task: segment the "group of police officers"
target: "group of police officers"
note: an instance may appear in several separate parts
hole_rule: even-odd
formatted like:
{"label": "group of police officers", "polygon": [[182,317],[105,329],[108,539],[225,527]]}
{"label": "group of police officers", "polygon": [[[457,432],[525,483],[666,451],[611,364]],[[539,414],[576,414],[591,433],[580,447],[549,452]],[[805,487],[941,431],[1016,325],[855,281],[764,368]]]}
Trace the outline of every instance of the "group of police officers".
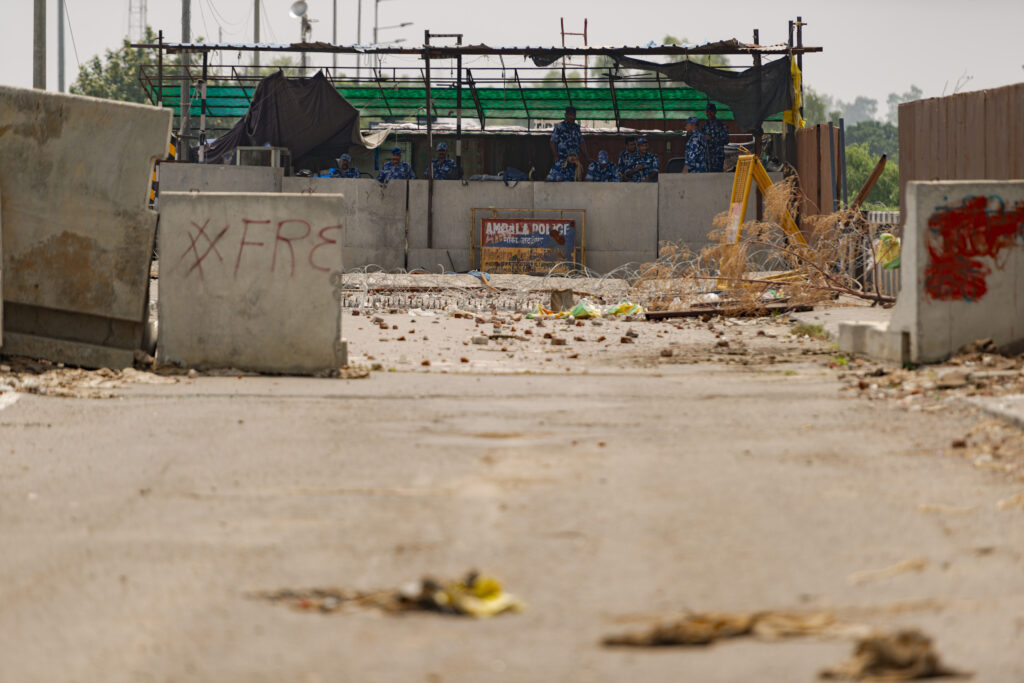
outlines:
{"label": "group of police officers", "polygon": [[[551,151],[555,161],[545,180],[555,182],[577,181],[610,182],[656,182],[659,172],[658,156],[649,151],[647,137],[625,138],[626,149],[620,155],[616,164],[610,163],[606,150],[600,150],[595,160],[582,170],[581,154],[586,154],[582,132],[576,120],[576,109],[570,106],[565,111],[565,119],[555,125],[550,140]],[[724,164],[724,149],[729,140],[729,134],[725,124],[717,119],[717,106],[709,102],[706,108],[707,120],[701,125],[696,117],[687,118],[685,129],[687,134],[682,173],[722,172]],[[391,149],[391,160],[384,164],[377,175],[377,181],[386,184],[392,179],[415,179],[416,175],[409,163],[402,161],[400,147]],[[457,179],[458,171],[455,161],[447,156],[448,146],[442,141],[437,148],[437,157],[430,162],[435,180]],[[351,165],[351,156],[343,153],[338,160],[338,167],[330,169],[324,176],[338,178],[359,178],[360,172]],[[424,172],[429,178],[429,166]]]}

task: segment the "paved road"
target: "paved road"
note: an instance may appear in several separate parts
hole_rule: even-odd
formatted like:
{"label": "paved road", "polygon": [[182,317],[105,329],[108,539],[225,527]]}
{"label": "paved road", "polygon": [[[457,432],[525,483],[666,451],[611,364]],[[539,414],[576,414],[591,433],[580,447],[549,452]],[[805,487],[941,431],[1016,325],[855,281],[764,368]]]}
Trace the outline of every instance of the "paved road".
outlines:
{"label": "paved road", "polygon": [[[849,641],[807,639],[773,643],[739,640],[701,649],[607,650],[599,639],[683,610],[873,607],[862,620],[877,626],[912,625],[931,633],[946,662],[978,673],[977,682],[1024,680],[1024,511],[994,506],[1021,488],[997,474],[976,469],[946,448],[977,419],[962,411],[900,413],[889,403],[850,398],[821,365],[726,367],[704,363],[600,374],[495,375],[383,372],[362,380],[201,378],[171,386],[135,386],[108,401],[25,396],[0,411],[0,681],[37,681],[809,681],[853,650]],[[371,611],[330,615],[301,613],[244,597],[247,590],[331,586],[361,589],[388,588],[428,573],[450,577],[473,567],[492,572],[529,604],[528,612],[481,622],[421,614],[395,618]],[[848,576],[910,559],[925,560],[921,570],[854,585]],[[951,506],[944,512],[920,512],[917,505]]]}

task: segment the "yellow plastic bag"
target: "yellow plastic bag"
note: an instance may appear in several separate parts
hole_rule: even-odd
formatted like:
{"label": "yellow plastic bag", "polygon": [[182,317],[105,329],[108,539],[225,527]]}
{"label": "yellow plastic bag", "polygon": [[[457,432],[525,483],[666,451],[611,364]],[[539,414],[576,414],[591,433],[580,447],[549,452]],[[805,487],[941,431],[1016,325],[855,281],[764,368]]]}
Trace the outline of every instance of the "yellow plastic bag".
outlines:
{"label": "yellow plastic bag", "polygon": [[627,300],[625,300],[614,306],[604,311],[604,315],[609,316],[623,316],[642,315],[646,312],[641,306],[632,303]]}

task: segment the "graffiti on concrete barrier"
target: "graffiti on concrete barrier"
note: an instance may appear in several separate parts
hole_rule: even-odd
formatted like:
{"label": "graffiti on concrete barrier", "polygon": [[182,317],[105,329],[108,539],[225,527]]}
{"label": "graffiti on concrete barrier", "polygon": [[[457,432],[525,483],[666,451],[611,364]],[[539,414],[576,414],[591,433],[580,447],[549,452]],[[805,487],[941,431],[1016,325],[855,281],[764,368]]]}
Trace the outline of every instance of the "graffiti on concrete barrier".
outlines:
{"label": "graffiti on concrete barrier", "polygon": [[[307,221],[300,219],[289,219],[274,221],[242,218],[237,225],[229,223],[219,229],[210,227],[210,218],[200,224],[192,220],[187,232],[189,244],[175,265],[187,264],[186,278],[196,273],[199,279],[204,279],[204,267],[215,267],[219,264],[231,269],[233,279],[237,277],[240,269],[252,264],[265,262],[268,250],[270,254],[269,273],[281,271],[291,277],[295,275],[297,265],[328,273],[332,264],[324,265],[318,260],[318,251],[325,246],[339,244],[330,234],[342,230],[342,225],[331,225],[316,229]],[[238,238],[237,249],[232,243]]]}
{"label": "graffiti on concrete barrier", "polygon": [[1005,262],[1006,250],[1017,243],[1024,248],[1024,202],[1018,202],[1008,211],[1003,200],[995,196],[973,196],[964,198],[958,207],[939,206],[928,219],[926,239],[929,260],[925,270],[925,290],[932,299],[951,301],[979,301],[988,291],[987,279],[993,267],[1000,270]]}

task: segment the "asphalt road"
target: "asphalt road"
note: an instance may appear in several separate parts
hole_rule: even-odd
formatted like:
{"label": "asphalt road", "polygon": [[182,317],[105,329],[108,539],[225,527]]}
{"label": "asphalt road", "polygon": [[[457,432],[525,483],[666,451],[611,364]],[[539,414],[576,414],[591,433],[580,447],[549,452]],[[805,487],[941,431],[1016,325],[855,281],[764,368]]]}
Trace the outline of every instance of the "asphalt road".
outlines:
{"label": "asphalt road", "polygon": [[[377,372],[362,380],[202,377],[170,386],[131,386],[109,400],[23,395],[0,406],[0,681],[38,681],[809,681],[853,652],[850,640],[807,638],[773,642],[739,639],[703,648],[607,649],[601,637],[642,627],[685,610],[859,609],[857,619],[880,628],[914,626],[930,634],[944,661],[992,683],[1024,679],[1024,509],[995,507],[1023,486],[955,455],[948,446],[979,418],[966,410],[900,412],[889,402],[854,399],[820,363],[744,366],[697,363],[578,373],[516,374]],[[428,614],[393,616],[368,609],[342,614],[303,613],[246,597],[247,591],[331,586],[363,590],[390,588],[427,574],[452,578],[474,567],[495,575],[529,606],[525,613],[478,621]],[[854,582],[851,576],[909,560],[919,569]]]}

